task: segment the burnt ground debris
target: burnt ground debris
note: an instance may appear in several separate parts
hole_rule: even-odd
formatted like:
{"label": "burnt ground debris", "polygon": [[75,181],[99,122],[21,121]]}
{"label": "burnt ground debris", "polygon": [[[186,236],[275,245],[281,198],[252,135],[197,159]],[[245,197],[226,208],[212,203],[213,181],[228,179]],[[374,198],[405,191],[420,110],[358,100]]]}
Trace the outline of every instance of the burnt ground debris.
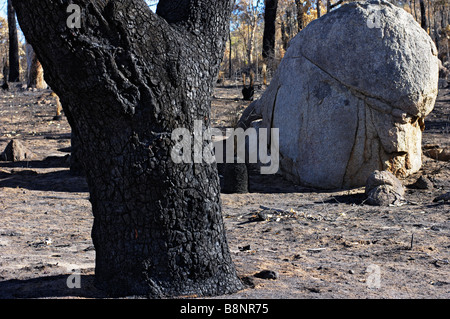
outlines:
{"label": "burnt ground debris", "polygon": [[[364,188],[333,191],[321,191],[291,184],[279,176],[259,176],[256,170],[249,170],[249,194],[222,194],[223,212],[229,246],[239,275],[247,285],[245,289],[226,298],[433,298],[446,299],[450,297],[450,207],[448,203],[432,201],[450,189],[450,164],[423,156],[422,170],[402,182],[406,185],[412,185],[423,175],[433,185],[424,189],[408,186],[405,197],[408,203],[397,207],[376,207],[365,204]],[[70,128],[65,120],[53,121],[55,102],[49,98],[37,104],[44,92],[22,91],[14,87],[8,92],[0,92],[0,150],[4,149],[11,139],[18,139],[37,156],[33,160],[15,163],[0,162],[0,298],[102,298],[107,297],[93,286],[95,258],[91,237],[92,219],[87,186],[83,177],[71,175],[67,158],[70,145]],[[434,110],[427,119],[422,144],[437,144],[441,147],[450,147],[450,118],[449,89],[442,89]],[[231,119],[250,103],[241,99],[241,86],[227,82],[216,88],[212,112],[213,126],[227,128]],[[66,284],[68,276],[77,271],[81,273],[82,289],[69,289]],[[253,276],[266,270],[279,274],[274,281]],[[372,286],[372,267],[379,267],[379,285]],[[259,89],[254,96],[262,94]]]}

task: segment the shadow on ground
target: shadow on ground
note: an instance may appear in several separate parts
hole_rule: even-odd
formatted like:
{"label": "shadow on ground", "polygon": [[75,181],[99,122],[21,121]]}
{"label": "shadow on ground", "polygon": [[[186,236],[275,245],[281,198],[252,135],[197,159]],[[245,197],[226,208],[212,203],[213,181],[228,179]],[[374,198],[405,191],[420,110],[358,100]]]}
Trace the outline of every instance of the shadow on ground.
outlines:
{"label": "shadow on ground", "polygon": [[0,299],[33,298],[62,298],[66,297],[99,298],[107,298],[106,294],[94,287],[94,275],[80,275],[80,288],[69,288],[67,284],[75,283],[75,279],[70,278],[71,275],[60,275],[56,276],[41,277],[23,280],[14,279],[0,282]]}
{"label": "shadow on ground", "polygon": [[[70,162],[68,156],[62,157],[55,156],[48,157],[41,161],[36,160],[23,162],[0,162],[0,187],[21,188],[32,190],[62,192],[88,192],[86,180],[83,176],[72,174],[69,168]],[[51,169],[51,171],[42,171],[42,169]],[[8,168],[8,170],[2,170],[2,168]]]}
{"label": "shadow on ground", "polygon": [[79,193],[84,192],[88,192],[88,187],[84,177],[72,175],[69,170],[64,170],[45,173],[38,173],[33,170],[23,170],[10,173],[0,172],[0,187],[21,188],[32,190],[58,192],[74,192]]}

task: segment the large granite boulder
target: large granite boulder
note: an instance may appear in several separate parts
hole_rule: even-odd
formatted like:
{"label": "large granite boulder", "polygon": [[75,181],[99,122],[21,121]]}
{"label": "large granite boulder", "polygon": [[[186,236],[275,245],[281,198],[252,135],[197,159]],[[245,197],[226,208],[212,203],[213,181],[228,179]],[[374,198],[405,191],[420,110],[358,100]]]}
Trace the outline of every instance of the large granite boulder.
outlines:
{"label": "large granite boulder", "polygon": [[312,22],[293,39],[270,85],[261,98],[253,103],[245,110],[239,125],[245,127],[256,118],[262,118],[261,127],[279,128],[280,138],[279,147],[281,172],[295,182],[312,187],[327,189],[364,186],[367,179],[374,170],[388,170],[398,177],[405,177],[421,168],[421,130],[424,124],[424,119],[433,109],[438,91],[438,61],[436,48],[432,40],[408,12],[385,1],[371,1],[350,3]]}

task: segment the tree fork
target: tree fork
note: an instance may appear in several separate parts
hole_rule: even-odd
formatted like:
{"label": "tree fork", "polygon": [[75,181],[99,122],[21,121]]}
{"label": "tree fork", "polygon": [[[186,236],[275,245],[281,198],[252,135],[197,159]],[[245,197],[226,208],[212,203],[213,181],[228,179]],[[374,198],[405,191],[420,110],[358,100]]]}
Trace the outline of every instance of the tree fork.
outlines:
{"label": "tree fork", "polygon": [[[44,68],[46,80],[59,96],[69,122],[78,135],[82,149],[84,169],[87,177],[94,218],[92,236],[96,252],[96,285],[113,295],[144,295],[159,297],[196,294],[201,295],[217,295],[231,293],[243,288],[230,256],[221,212],[220,187],[216,164],[175,164],[170,157],[170,151],[175,142],[171,140],[171,132],[178,127],[193,129],[193,120],[202,119],[205,127],[209,126],[211,95],[227,39],[229,18],[233,0],[160,0],[156,14],[151,11],[143,0],[79,0],[74,2],[81,7],[81,28],[67,28],[67,2],[58,0],[14,0],[20,24],[27,39],[33,46]],[[33,21],[47,21],[38,24]]]}

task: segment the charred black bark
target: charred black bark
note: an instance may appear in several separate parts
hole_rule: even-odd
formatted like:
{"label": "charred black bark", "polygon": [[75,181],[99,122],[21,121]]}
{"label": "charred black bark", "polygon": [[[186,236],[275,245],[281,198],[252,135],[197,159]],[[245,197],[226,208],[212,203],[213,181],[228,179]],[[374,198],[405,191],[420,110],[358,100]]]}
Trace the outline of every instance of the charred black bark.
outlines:
{"label": "charred black bark", "polygon": [[77,133],[75,133],[77,132],[72,130],[71,135],[71,144],[70,165],[70,170],[71,174],[78,176],[80,176],[84,175],[84,170],[82,160],[83,162],[83,155],[79,137]]}
{"label": "charred black bark", "polygon": [[[46,81],[60,97],[67,118],[80,139],[94,217],[92,236],[96,251],[96,282],[98,286],[114,295],[136,294],[157,297],[196,294],[201,295],[215,295],[235,292],[243,287],[236,273],[228,248],[221,212],[220,189],[216,164],[175,164],[171,158],[171,149],[175,142],[170,138],[174,128],[183,127],[193,131],[194,120],[202,120],[205,128],[209,126],[211,92],[216,79],[228,32],[228,24],[232,1],[194,0],[160,0],[156,15],[149,9],[143,0],[75,0],[82,10],[80,30],[67,28],[67,2],[58,0],[14,0],[20,24],[28,41],[32,44],[45,70]],[[47,23],[34,23],[41,20]]]}

